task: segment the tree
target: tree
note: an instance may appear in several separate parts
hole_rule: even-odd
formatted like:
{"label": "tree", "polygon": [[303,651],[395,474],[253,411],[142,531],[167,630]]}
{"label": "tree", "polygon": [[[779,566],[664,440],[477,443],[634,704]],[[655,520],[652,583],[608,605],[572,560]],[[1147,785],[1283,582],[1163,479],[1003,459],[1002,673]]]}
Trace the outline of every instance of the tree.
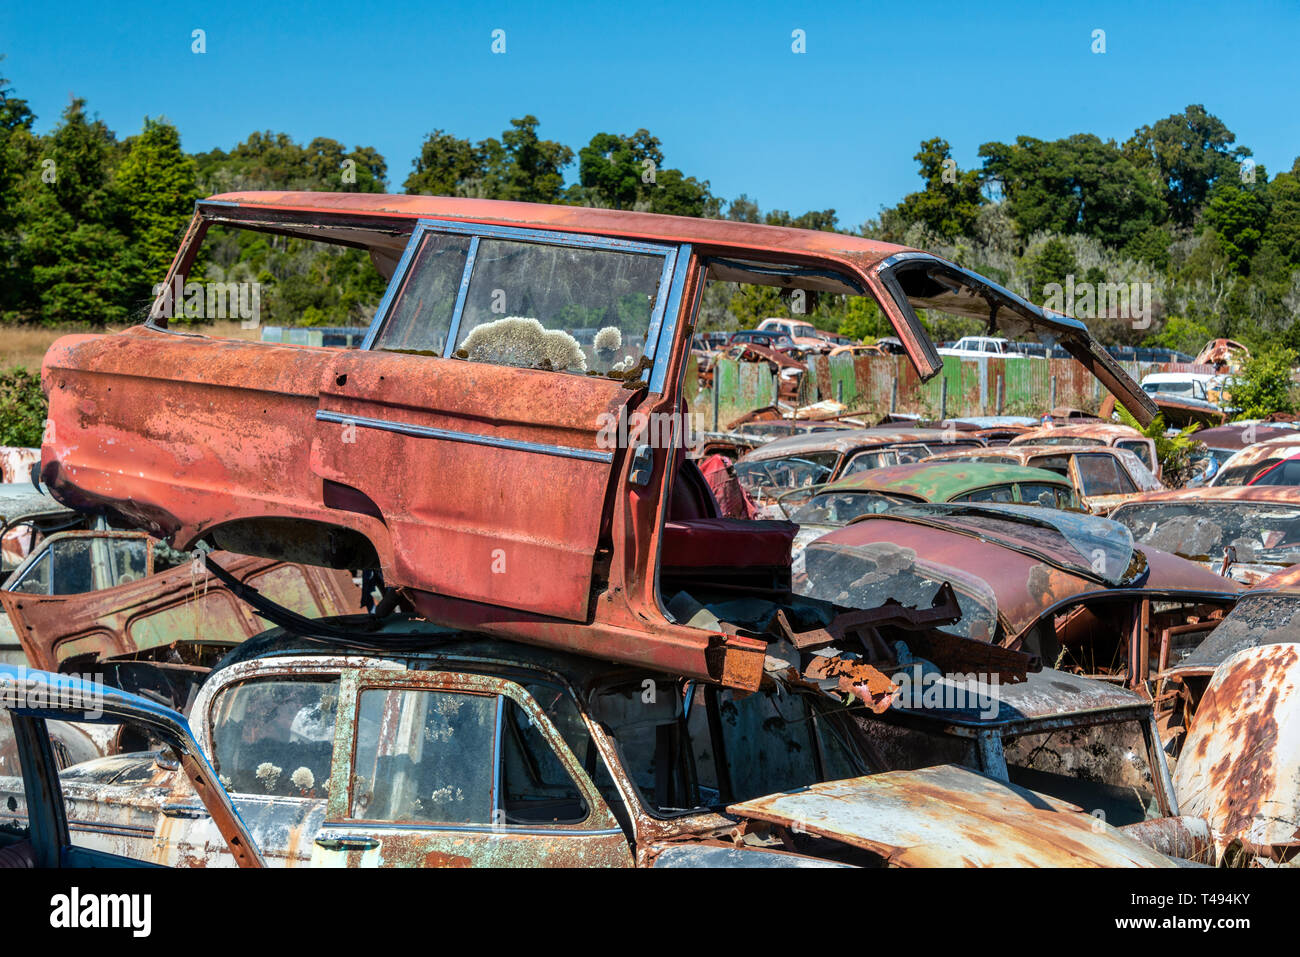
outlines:
{"label": "tree", "polygon": [[1230,149],[1236,137],[1221,120],[1206,111],[1203,105],[1189,105],[1182,113],[1172,115],[1152,125],[1139,128],[1124,146],[1125,155],[1159,184],[1169,215],[1177,225],[1186,226],[1192,223],[1196,212],[1204,203],[1212,186],[1221,178],[1236,176],[1241,161],[1252,153],[1244,147]]}
{"label": "tree", "polygon": [[922,191],[907,195],[898,207],[900,216],[909,223],[923,223],[933,235],[949,240],[972,234],[980,205],[983,201],[980,172],[974,170],[960,171],[952,158],[950,144],[940,137],[921,142],[921,150],[913,157],[921,166],[920,174],[926,185]]}
{"label": "tree", "polygon": [[1079,271],[1076,259],[1068,244],[1059,238],[1053,238],[1045,244],[1031,263],[1030,298],[1035,300],[1047,298],[1046,286],[1053,283],[1065,286],[1067,277],[1077,275]]}
{"label": "tree", "polygon": [[179,133],[175,127],[163,121],[145,117],[143,132],[127,142],[129,151],[116,171],[115,186],[120,195],[127,234],[144,274],[141,279],[161,283],[175,254],[177,243],[192,215],[194,202],[200,197],[196,181],[197,163],[181,150]]}
{"label": "tree", "polygon": [[1261,419],[1275,412],[1292,413],[1296,411],[1296,400],[1292,383],[1292,370],[1297,361],[1297,352],[1276,344],[1253,353],[1246,363],[1230,390],[1232,404],[1238,408],[1237,419]]}
{"label": "tree", "polygon": [[55,324],[70,323],[125,323],[132,309],[148,303],[150,281],[143,278],[138,260],[127,243],[123,205],[111,182],[111,168],[120,151],[114,135],[100,120],[86,117],[84,100],[74,99],[64,111],[61,125],[35,143],[38,152],[20,186],[21,241],[15,253],[16,268],[26,279],[20,300],[6,318]]}
{"label": "tree", "polygon": [[479,144],[485,159],[484,191],[487,197],[528,202],[554,203],[559,201],[564,183],[563,169],[573,162],[573,150],[559,142],[539,139],[536,130],[539,121],[534,115],[527,115],[521,119],[511,119],[511,128],[503,133],[500,141],[489,139]]}
{"label": "tree", "polygon": [[1215,230],[1233,269],[1242,275],[1250,274],[1250,260],[1260,246],[1267,223],[1269,210],[1264,184],[1243,184],[1235,176],[1218,180],[1210,190],[1204,213],[1205,223]]}
{"label": "tree", "polygon": [[470,196],[479,187],[484,175],[484,158],[481,151],[465,139],[457,138],[437,128],[424,139],[419,157],[412,161],[413,170],[402,185],[407,193],[446,196]]}
{"label": "tree", "polygon": [[987,143],[980,147],[984,179],[1002,193],[1022,238],[1041,231],[1063,234],[1085,233],[1110,246],[1123,246],[1165,217],[1154,182],[1127,159],[1113,141],[1103,141],[1092,134],[1076,134],[1065,139],[1048,142],[1021,136],[1015,144]]}

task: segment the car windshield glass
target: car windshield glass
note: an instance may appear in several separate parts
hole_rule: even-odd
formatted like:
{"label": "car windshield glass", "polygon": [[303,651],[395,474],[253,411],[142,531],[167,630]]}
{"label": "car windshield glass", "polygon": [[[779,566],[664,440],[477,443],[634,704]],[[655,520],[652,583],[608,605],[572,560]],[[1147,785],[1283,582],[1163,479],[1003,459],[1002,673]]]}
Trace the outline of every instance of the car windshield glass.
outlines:
{"label": "car windshield glass", "polygon": [[930,608],[945,581],[954,588],[962,617],[951,625],[941,626],[939,630],[984,641],[994,640],[997,626],[997,604],[993,589],[982,579],[968,571],[918,557],[916,550],[887,542],[873,542],[861,545],[851,545],[819,539],[811,543],[794,561],[793,586],[797,594],[850,608],[875,609],[892,600],[908,608]]}
{"label": "car windshield glass", "polygon": [[772,490],[787,490],[827,482],[831,477],[840,453],[833,451],[813,452],[775,459],[736,462],[735,469],[737,479],[749,494],[769,497]]}
{"label": "car windshield glass", "polygon": [[1234,547],[1239,562],[1264,562],[1287,565],[1300,562],[1300,507],[1291,505],[1239,502],[1188,502],[1137,503],[1117,509],[1113,517],[1128,528],[1139,543],[1195,560],[1220,560],[1227,546]]}
{"label": "car windshield glass", "polygon": [[876,491],[825,491],[815,496],[805,504],[791,512],[790,520],[800,524],[842,525],[864,514],[878,514],[884,512],[896,504],[910,499],[896,498]]}
{"label": "car windshield glass", "polygon": [[1057,565],[1112,585],[1131,582],[1145,567],[1145,561],[1134,549],[1132,536],[1128,528],[1114,521],[1082,513],[1046,509],[1030,505],[970,504],[936,503],[898,506],[890,511],[890,518],[911,519],[950,527],[1015,548],[1029,549]]}

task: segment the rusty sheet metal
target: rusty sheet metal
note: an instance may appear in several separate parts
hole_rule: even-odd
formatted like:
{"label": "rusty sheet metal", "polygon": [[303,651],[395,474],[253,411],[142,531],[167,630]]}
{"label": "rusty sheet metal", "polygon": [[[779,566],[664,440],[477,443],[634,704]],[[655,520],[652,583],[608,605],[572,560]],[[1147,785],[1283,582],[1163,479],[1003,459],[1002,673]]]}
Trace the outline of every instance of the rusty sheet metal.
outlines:
{"label": "rusty sheet metal", "polygon": [[1002,866],[1031,867],[1129,866],[1170,867],[1174,862],[1070,804],[951,764],[911,771],[895,771],[812,786],[798,791],[760,798],[731,806],[730,813],[845,843],[877,853],[890,864],[901,867]]}
{"label": "rusty sheet metal", "polygon": [[1106,446],[1113,446],[1119,441],[1145,438],[1140,432],[1132,427],[1120,424],[1099,422],[1094,423],[1055,425],[1026,431],[1011,441],[1011,445],[1019,445],[1034,444],[1043,440],[1060,441],[1069,438],[1074,438],[1095,440]]}
{"label": "rusty sheet metal", "polygon": [[21,483],[29,481],[31,467],[40,461],[40,448],[35,448],[0,446],[0,483]]}
{"label": "rusty sheet metal", "polygon": [[1217,668],[1195,712],[1173,778],[1182,812],[1207,819],[1221,861],[1231,843],[1238,842],[1247,853],[1278,861],[1289,859],[1300,846],[1300,644],[1288,643],[1252,648],[1228,658]]}
{"label": "rusty sheet metal", "polygon": [[1285,459],[1300,453],[1300,431],[1293,431],[1287,434],[1246,446],[1230,457],[1222,464],[1216,477],[1224,475],[1228,470],[1244,466],[1257,465],[1268,461]]}
{"label": "rusty sheet metal", "polygon": [[1216,858],[1208,824],[1203,819],[1185,815],[1172,817],[1162,817],[1122,826],[1118,828],[1121,833],[1162,854],[1200,864],[1212,865]]}
{"label": "rusty sheet metal", "polygon": [[1250,351],[1246,346],[1234,340],[1223,338],[1219,338],[1208,341],[1195,359],[1195,363],[1217,367],[1223,364],[1228,372],[1239,372],[1244,364],[1250,357]]}
{"label": "rusty sheet metal", "polygon": [[[0,602],[13,622],[31,666],[56,671],[70,659],[88,656],[99,659],[156,651],[178,643],[235,644],[266,629],[267,625],[204,571],[196,576],[189,563],[172,569],[111,588],[78,595],[37,595],[20,592],[0,592]],[[218,553],[218,557],[235,576],[302,615],[319,617],[357,612],[361,593],[346,572]]]}

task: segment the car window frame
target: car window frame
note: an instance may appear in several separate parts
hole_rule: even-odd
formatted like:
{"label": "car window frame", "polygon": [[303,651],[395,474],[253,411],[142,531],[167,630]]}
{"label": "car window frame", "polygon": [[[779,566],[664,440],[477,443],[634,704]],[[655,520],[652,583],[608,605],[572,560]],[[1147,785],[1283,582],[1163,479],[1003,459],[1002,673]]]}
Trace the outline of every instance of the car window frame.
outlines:
{"label": "car window frame", "polygon": [[[456,831],[524,835],[538,831],[554,835],[623,832],[617,818],[577,756],[536,699],[516,681],[506,677],[441,670],[419,671],[357,668],[343,671],[340,678],[338,714],[335,729],[334,756],[323,828],[336,826],[417,831]],[[359,818],[352,815],[352,794],[357,742],[356,726],[361,694],[369,690],[468,693],[497,698],[493,755],[492,813],[494,821],[484,824]],[[507,697],[523,710],[553,752],[588,806],[586,818],[579,822],[511,824],[505,821],[502,800],[502,739]]]}
{"label": "car window frame", "polygon": [[651,362],[651,391],[662,391],[680,310],[669,305],[679,304],[691,256],[691,244],[634,240],[583,233],[419,218],[415,225],[360,346],[361,351],[372,352],[388,320],[399,293],[405,285],[417,253],[428,234],[470,236],[470,242],[459,283],[459,289],[448,327],[442,355],[428,358],[453,359],[463,316],[481,240],[492,240],[659,256],[663,259],[656,296],[646,333],[643,356]]}

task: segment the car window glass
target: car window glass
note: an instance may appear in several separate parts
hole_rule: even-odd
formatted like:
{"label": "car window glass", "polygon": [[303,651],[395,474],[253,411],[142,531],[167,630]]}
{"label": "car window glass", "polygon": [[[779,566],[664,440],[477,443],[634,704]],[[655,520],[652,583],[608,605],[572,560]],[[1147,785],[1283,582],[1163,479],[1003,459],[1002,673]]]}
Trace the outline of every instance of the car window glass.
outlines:
{"label": "car window glass", "polygon": [[1126,473],[1121,470],[1113,456],[1086,453],[1075,456],[1083,494],[1090,496],[1133,493],[1137,490]]}
{"label": "car window glass", "polygon": [[502,737],[501,783],[502,803],[506,824],[570,824],[583,822],[588,816],[588,806],[572,777],[530,716],[518,703],[508,698],[502,698],[505,708]]}
{"label": "car window glass", "polygon": [[1250,484],[1261,486],[1291,486],[1300,484],[1300,460],[1286,460],[1263,474]]}
{"label": "car window glass", "polygon": [[213,764],[223,784],[232,791],[250,795],[325,799],[328,793],[337,703],[338,677],[301,679],[284,677],[251,680],[221,690],[212,707]]}
{"label": "car window glass", "polygon": [[1154,470],[1155,464],[1152,459],[1150,447],[1146,442],[1138,441],[1122,441],[1116,444],[1119,448],[1126,449],[1133,452],[1142,462],[1149,469]]}
{"label": "car window glass", "polygon": [[45,550],[46,557],[38,559],[27,570],[11,590],[34,594],[48,594],[61,595],[82,594],[96,590],[92,570],[91,539],[84,536],[51,540]]}
{"label": "car window glass", "polygon": [[635,369],[646,350],[646,338],[664,264],[663,257],[656,255],[485,238],[479,243],[459,330],[455,353],[473,361],[577,373],[623,371]]}
{"label": "car window glass", "polygon": [[443,356],[471,237],[430,232],[423,235],[375,343],[375,348],[380,350],[425,352]]}
{"label": "car window glass", "polygon": [[1008,485],[979,489],[950,499],[955,502],[988,502],[1009,503],[1014,501],[1014,497],[1012,487]]}
{"label": "car window glass", "polygon": [[[1049,507],[1061,507],[1062,498],[1069,502],[1069,491],[1056,486],[1043,483],[1020,483],[1021,501],[1026,504],[1031,504]],[[1066,493],[1063,497],[1061,493]]]}
{"label": "car window glass", "polygon": [[359,695],[350,813],[356,819],[457,824],[492,824],[496,728],[498,701],[496,696],[437,690],[369,689]]}
{"label": "car window glass", "polygon": [[46,595],[50,594],[50,573],[51,563],[50,552],[47,547],[41,551],[37,557],[33,559],[18,579],[8,590],[21,593]]}
{"label": "car window glass", "polygon": [[110,538],[100,540],[107,546],[108,555],[109,575],[111,586],[121,585],[141,579],[147,575],[147,543],[142,537]]}
{"label": "car window glass", "polygon": [[27,838],[27,803],[23,775],[20,765],[10,712],[6,709],[0,709],[0,849],[20,844]]}

